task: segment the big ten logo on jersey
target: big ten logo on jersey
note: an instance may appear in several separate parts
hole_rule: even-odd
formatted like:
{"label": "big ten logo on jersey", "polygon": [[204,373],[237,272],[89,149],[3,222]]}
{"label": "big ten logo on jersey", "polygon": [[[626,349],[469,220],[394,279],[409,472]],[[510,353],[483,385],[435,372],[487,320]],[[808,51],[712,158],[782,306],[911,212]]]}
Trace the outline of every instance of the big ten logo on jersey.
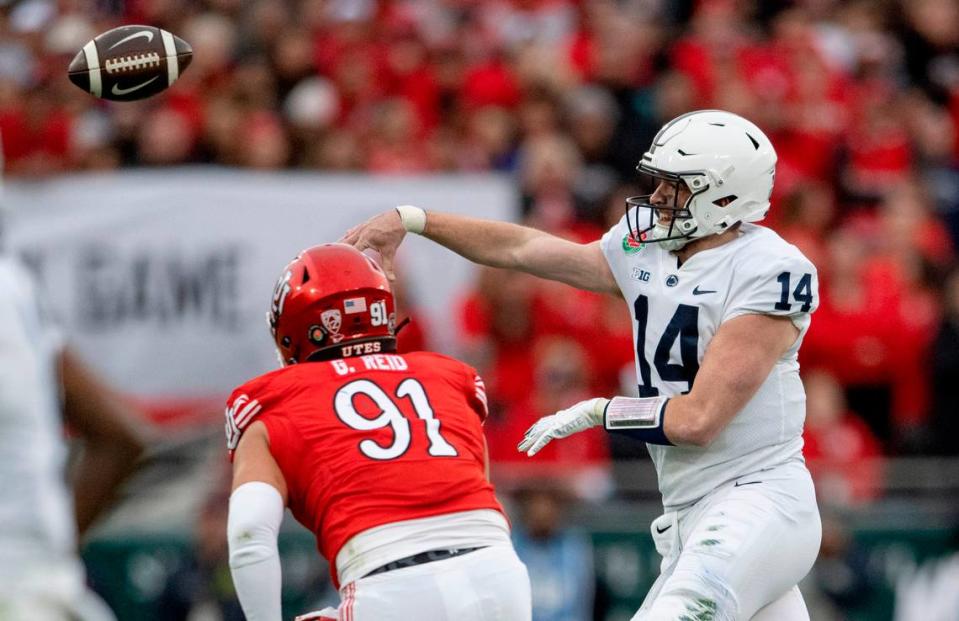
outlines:
{"label": "big ten logo on jersey", "polygon": [[[337,374],[343,376],[364,371],[405,371],[409,368],[407,362],[403,357],[398,355],[385,354],[383,355],[365,355],[350,361],[342,360],[332,360],[330,363]],[[372,345],[375,343],[367,343],[362,345]]]}
{"label": "big ten logo on jersey", "polygon": [[633,267],[630,276],[632,279],[643,282],[649,282],[652,274],[648,271],[637,267]]}

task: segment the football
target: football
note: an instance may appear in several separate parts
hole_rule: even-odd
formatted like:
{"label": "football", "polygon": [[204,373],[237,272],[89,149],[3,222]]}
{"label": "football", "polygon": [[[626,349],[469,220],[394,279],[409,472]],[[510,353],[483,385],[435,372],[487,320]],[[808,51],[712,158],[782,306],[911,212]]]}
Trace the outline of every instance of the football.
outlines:
{"label": "football", "polygon": [[189,65],[192,59],[192,48],[186,41],[162,29],[150,26],[131,25],[115,28],[101,34],[83,46],[71,62],[68,69],[69,79],[80,88],[99,98],[117,101],[129,101],[143,99],[159,93],[174,83]]}

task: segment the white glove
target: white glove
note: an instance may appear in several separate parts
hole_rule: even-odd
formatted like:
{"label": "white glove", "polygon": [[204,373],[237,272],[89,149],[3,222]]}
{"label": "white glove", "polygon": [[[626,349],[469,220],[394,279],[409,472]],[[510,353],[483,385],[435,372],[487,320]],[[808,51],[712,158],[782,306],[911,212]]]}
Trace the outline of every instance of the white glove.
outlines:
{"label": "white glove", "polygon": [[592,427],[604,425],[604,412],[609,400],[605,398],[593,398],[576,404],[569,408],[559,411],[554,414],[543,417],[527,430],[523,440],[519,443],[517,449],[521,452],[526,452],[529,457],[533,456],[549,443],[553,438],[563,438]]}

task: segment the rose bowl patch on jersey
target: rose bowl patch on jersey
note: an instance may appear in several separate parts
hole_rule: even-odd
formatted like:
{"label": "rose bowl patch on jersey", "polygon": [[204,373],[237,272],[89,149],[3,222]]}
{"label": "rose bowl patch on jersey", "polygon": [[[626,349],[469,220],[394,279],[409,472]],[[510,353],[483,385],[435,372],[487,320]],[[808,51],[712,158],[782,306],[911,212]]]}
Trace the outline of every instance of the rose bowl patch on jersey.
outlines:
{"label": "rose bowl patch on jersey", "polygon": [[631,233],[627,233],[623,238],[622,243],[622,249],[627,254],[633,254],[642,250],[645,246],[645,235],[638,241]]}

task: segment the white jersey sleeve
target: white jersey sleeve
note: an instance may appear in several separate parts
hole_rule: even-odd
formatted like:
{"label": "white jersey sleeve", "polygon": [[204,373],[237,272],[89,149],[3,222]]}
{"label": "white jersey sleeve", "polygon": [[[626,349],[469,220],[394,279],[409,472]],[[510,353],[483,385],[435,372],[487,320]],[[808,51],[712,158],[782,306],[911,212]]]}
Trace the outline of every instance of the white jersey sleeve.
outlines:
{"label": "white jersey sleeve", "polygon": [[747,314],[769,315],[789,317],[803,336],[810,324],[810,316],[819,305],[818,277],[816,267],[794,247],[779,243],[775,247],[761,242],[755,244],[755,253],[739,257],[734,266],[729,294],[723,309],[722,322]]}

